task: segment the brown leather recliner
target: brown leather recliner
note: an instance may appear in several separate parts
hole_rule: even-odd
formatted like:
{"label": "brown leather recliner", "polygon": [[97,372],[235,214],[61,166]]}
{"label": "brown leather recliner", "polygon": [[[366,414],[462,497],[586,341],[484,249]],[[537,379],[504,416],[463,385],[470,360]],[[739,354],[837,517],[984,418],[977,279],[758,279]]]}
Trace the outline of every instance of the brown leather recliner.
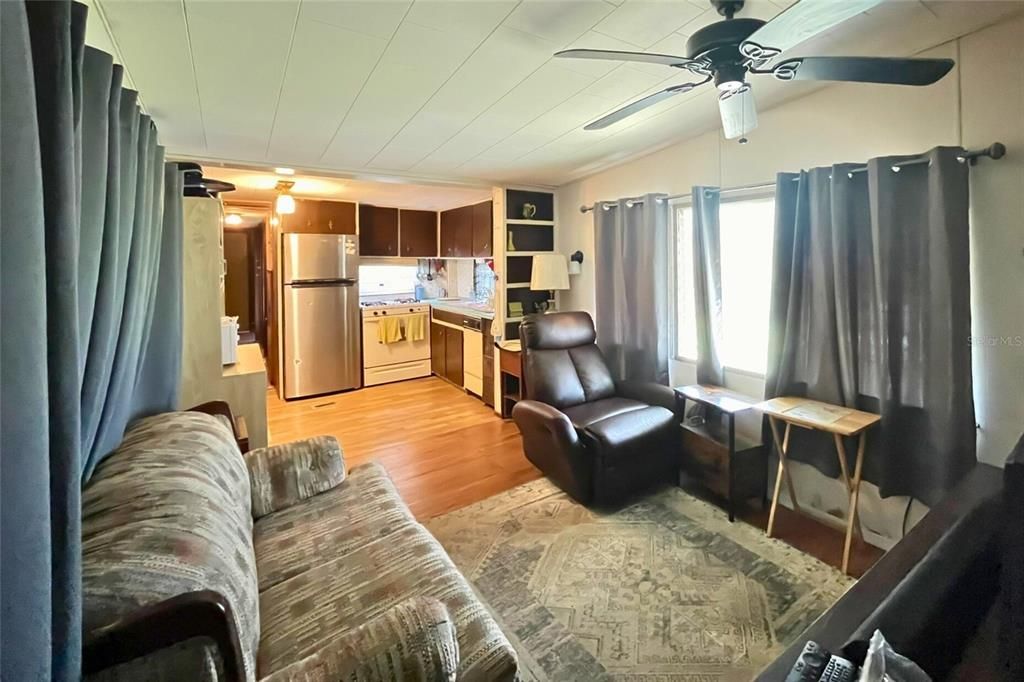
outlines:
{"label": "brown leather recliner", "polygon": [[526,398],[514,406],[512,415],[522,435],[526,457],[557,485],[583,504],[608,504],[654,484],[676,481],[677,475],[679,419],[674,413],[674,392],[667,386],[651,383],[615,381],[596,342],[594,320],[584,311],[528,316],[520,328]]}

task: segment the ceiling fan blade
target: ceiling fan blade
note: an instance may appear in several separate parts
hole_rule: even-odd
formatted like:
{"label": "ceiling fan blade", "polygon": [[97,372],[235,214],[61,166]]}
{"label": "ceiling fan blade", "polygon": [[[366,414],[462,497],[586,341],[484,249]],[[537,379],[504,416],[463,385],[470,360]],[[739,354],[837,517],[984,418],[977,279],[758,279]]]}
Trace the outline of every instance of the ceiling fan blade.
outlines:
{"label": "ceiling fan blade", "polygon": [[556,52],[553,56],[563,58],[574,58],[640,62],[658,64],[681,68],[685,68],[690,64],[695,64],[696,62],[685,57],[652,53],[609,50],[579,49],[569,49]]}
{"label": "ceiling fan blade", "polygon": [[810,80],[843,81],[920,86],[929,85],[938,81],[951,70],[955,62],[950,59],[922,59],[855,57],[807,57],[785,60],[774,66],[770,71],[779,80]]}
{"label": "ceiling fan blade", "polygon": [[756,61],[764,62],[817,34],[827,30],[840,23],[881,3],[884,0],[800,0],[753,33],[741,43],[740,50],[743,55]]}
{"label": "ceiling fan blade", "polygon": [[738,90],[722,93],[719,97],[719,106],[724,135],[728,139],[738,138],[755,129],[758,124],[756,106],[752,90],[748,83]]}
{"label": "ceiling fan blade", "polygon": [[677,85],[644,97],[625,106],[585,126],[583,130],[597,130],[605,128],[625,118],[675,95],[687,92],[709,81],[710,77],[702,81],[694,83],[688,83]]}

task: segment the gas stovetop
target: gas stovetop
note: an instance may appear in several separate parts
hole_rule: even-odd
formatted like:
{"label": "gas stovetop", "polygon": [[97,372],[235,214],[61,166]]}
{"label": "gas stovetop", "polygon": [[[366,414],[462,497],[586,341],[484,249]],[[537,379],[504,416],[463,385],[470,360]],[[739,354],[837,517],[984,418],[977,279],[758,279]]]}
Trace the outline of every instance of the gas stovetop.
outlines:
{"label": "gas stovetop", "polygon": [[429,312],[430,305],[411,298],[396,299],[375,301],[361,301],[360,305],[364,317],[373,317],[386,316],[389,314],[403,314]]}

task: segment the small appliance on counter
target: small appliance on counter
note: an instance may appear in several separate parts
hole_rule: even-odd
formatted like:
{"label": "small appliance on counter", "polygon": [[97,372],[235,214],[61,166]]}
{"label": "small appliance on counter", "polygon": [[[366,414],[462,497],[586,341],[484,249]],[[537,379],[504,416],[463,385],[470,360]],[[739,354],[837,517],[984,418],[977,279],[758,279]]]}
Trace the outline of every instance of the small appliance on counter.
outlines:
{"label": "small appliance on counter", "polygon": [[239,339],[238,316],[221,316],[221,341],[222,365],[229,365],[237,362],[237,354]]}

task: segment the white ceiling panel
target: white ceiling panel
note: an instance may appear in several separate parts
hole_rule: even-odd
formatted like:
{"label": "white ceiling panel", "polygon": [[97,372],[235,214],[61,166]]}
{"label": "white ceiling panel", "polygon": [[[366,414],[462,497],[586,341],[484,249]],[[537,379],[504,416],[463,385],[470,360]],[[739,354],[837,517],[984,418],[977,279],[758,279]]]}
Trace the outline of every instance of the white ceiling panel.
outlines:
{"label": "white ceiling panel", "polygon": [[516,29],[502,26],[495,30],[447,82],[442,85],[427,103],[369,164],[374,167],[406,169],[414,165],[455,135],[496,101],[551,58],[553,47],[551,43],[536,36]]}
{"label": "white ceiling panel", "polygon": [[308,5],[304,4],[283,85],[267,154],[268,158],[291,164],[311,164],[317,162],[388,44],[385,39],[340,28],[334,25],[306,19]]}
{"label": "white ceiling panel", "polygon": [[627,0],[595,27],[596,31],[617,39],[645,48],[652,45],[699,15],[702,11],[689,0]]}
{"label": "white ceiling panel", "polygon": [[90,11],[89,24],[99,23],[96,11],[103,11],[125,62],[130,64],[131,73],[143,83],[160,83],[160,88],[146,87],[142,96],[148,112],[160,122],[159,135],[161,142],[171,148],[192,150],[196,153],[206,153],[206,138],[196,83],[191,65],[191,55],[185,29],[185,18],[181,2],[169,1],[142,3],[125,0],[108,1]]}
{"label": "white ceiling panel", "polygon": [[394,34],[412,4],[411,0],[304,0],[302,7],[302,18],[321,22],[352,31],[380,38],[388,39]]}
{"label": "white ceiling panel", "polygon": [[[421,178],[460,182],[468,178],[555,184],[719,125],[715,94],[710,86],[669,99],[604,130],[584,133],[581,126],[646,94],[693,79],[689,73],[653,65],[594,60],[552,59],[552,52],[572,47],[686,54],[687,36],[720,18],[704,0],[91,0],[89,42],[120,54],[171,155],[266,168],[281,165],[353,176]],[[889,0],[792,49],[791,56],[845,54],[908,56],[1024,11],[1024,3],[986,0]],[[814,83],[781,83],[764,76],[752,80],[762,110],[822,86]],[[792,4],[792,0],[748,0],[739,16],[769,19]]]}
{"label": "white ceiling panel", "polygon": [[536,35],[559,46],[569,43],[586,32],[617,8],[604,0],[524,0],[503,23],[503,25]]}
{"label": "white ceiling panel", "polygon": [[[236,2],[187,0],[185,7],[209,150],[215,156],[238,158],[251,155],[261,147],[266,149],[299,7],[299,0],[247,3],[243,13]],[[244,21],[244,30],[238,25]]]}

